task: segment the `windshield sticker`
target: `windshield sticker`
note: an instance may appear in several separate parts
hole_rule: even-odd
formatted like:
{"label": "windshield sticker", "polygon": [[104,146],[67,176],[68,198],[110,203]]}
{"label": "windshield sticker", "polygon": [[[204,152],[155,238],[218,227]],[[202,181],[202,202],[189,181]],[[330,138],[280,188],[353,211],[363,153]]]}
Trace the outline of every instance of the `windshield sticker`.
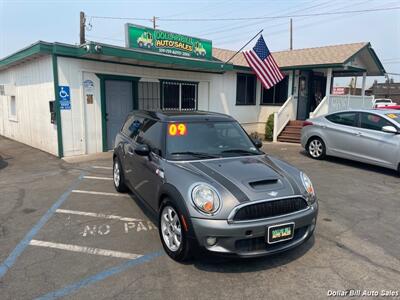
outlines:
{"label": "windshield sticker", "polygon": [[168,130],[168,134],[171,136],[183,136],[187,134],[187,128],[185,124],[183,123],[177,123],[179,124],[171,123],[173,124],[169,124]]}
{"label": "windshield sticker", "polygon": [[397,117],[397,115],[395,114],[387,114],[386,116],[392,119],[396,119]]}

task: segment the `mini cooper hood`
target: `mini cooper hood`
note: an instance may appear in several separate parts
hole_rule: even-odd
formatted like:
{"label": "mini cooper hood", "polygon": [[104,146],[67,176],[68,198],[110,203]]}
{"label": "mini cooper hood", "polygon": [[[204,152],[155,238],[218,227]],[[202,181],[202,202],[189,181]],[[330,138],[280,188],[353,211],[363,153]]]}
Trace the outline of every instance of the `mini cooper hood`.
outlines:
{"label": "mini cooper hood", "polygon": [[264,156],[249,156],[212,160],[195,162],[191,162],[190,165],[203,173],[224,187],[229,191],[241,202],[289,196],[300,194],[299,188],[293,178],[275,163],[266,155]]}

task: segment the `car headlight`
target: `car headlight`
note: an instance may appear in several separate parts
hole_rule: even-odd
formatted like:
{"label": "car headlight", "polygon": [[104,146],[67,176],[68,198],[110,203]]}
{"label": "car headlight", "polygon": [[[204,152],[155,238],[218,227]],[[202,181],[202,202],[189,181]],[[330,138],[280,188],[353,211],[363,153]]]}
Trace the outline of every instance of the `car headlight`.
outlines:
{"label": "car headlight", "polygon": [[301,177],[302,183],[306,191],[306,195],[309,203],[314,203],[316,199],[316,196],[314,188],[312,183],[310,179],[306,174],[302,172],[301,175]]}
{"label": "car headlight", "polygon": [[192,195],[192,200],[196,208],[202,212],[210,215],[214,213],[219,209],[220,205],[220,199],[217,192],[210,186],[205,184],[200,184],[195,186],[192,190],[191,197]]}

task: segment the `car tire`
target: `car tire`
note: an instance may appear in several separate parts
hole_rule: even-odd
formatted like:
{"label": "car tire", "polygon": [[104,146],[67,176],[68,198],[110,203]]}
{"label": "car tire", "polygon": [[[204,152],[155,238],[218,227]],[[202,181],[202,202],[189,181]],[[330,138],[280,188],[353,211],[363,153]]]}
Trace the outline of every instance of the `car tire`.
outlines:
{"label": "car tire", "polygon": [[114,157],[113,164],[113,178],[114,186],[117,191],[121,193],[124,193],[128,191],[128,188],[125,183],[125,179],[124,174],[120,160],[118,157]]}
{"label": "car tire", "polygon": [[187,236],[187,232],[185,231],[183,218],[187,219],[179,209],[173,203],[170,199],[167,198],[163,200],[160,206],[158,220],[158,226],[160,238],[164,249],[168,256],[174,260],[178,262],[182,262],[187,260],[191,257],[190,253],[192,247]]}
{"label": "car tire", "polygon": [[326,157],[326,148],[325,144],[322,139],[321,139],[318,137],[313,137],[308,141],[307,146],[307,151],[311,158],[320,160]]}

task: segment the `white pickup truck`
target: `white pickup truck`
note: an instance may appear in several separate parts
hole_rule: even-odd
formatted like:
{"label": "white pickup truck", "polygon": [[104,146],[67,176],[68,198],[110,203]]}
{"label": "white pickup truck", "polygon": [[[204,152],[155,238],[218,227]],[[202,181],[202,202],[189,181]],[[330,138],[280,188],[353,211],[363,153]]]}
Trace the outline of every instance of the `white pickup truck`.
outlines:
{"label": "white pickup truck", "polygon": [[374,108],[378,108],[383,107],[395,105],[395,104],[391,99],[383,98],[379,98],[374,100],[373,105]]}

